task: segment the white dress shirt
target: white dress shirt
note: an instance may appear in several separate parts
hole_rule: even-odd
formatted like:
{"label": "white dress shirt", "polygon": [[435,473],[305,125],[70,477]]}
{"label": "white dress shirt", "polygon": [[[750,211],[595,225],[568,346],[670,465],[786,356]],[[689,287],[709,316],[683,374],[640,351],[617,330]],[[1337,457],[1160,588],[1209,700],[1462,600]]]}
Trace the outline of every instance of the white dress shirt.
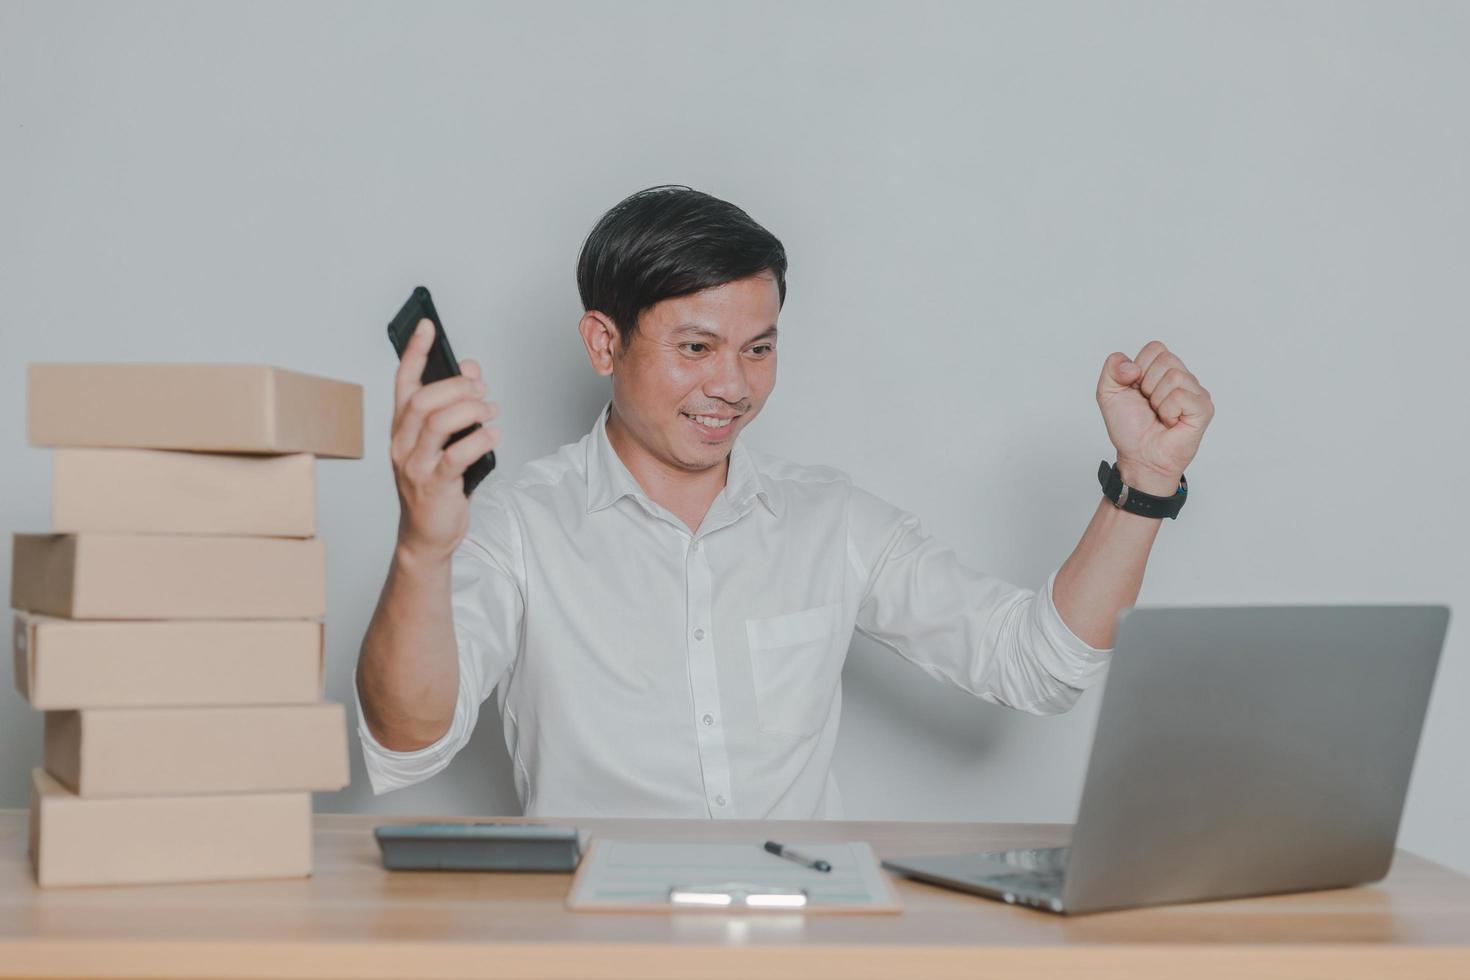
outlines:
{"label": "white dress shirt", "polygon": [[390,751],[373,739],[358,709],[359,733],[375,794],[422,781],[443,769],[470,738],[482,703],[496,692],[520,801],[527,815],[749,818],[840,818],[842,803],[830,769],[841,713],[841,674],[854,627],[938,679],[985,700],[1040,715],[1066,711],[1104,667],[1110,651],[1091,648],[1066,627],[1052,600],[1053,572],[1040,595],[969,568],[922,531],[916,518],[857,488],[837,469],[792,463],[734,444],[726,483],[696,533],[645,494],[607,440],[605,408],[587,437],[527,465],[517,478],[487,484],[472,498],[470,528],[453,559],[452,609],[459,662],[459,693],[452,725],[436,743],[411,752]]}

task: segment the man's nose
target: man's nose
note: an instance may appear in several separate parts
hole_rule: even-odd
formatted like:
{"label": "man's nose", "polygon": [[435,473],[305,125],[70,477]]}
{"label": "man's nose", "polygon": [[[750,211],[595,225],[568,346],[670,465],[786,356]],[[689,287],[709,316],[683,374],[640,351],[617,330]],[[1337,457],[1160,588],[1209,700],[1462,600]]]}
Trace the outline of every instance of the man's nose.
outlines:
{"label": "man's nose", "polygon": [[724,354],[716,358],[712,373],[705,385],[706,395],[731,403],[741,403],[749,393],[745,365],[738,351]]}

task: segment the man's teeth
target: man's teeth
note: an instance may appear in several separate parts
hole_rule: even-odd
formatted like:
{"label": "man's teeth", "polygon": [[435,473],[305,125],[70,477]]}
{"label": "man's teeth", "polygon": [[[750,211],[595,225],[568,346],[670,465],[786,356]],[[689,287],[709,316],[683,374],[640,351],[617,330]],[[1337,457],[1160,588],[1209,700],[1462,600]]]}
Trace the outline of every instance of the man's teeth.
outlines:
{"label": "man's teeth", "polygon": [[702,424],[708,427],[717,428],[722,428],[729,425],[733,419],[728,418],[722,419],[705,416],[690,415],[689,417]]}

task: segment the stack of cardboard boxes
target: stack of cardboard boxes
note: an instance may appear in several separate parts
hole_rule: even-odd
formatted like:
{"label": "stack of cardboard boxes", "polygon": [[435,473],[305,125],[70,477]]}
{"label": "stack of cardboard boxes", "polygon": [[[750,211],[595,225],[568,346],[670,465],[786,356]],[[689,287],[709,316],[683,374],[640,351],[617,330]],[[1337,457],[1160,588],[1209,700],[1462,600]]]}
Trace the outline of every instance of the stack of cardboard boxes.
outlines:
{"label": "stack of cardboard boxes", "polygon": [[314,456],[356,458],[362,455],[362,392],[356,385],[256,365],[32,365],[28,379],[29,441],[54,448],[53,533],[15,535],[12,568],[16,683],[31,705],[45,712],[44,765],[32,772],[30,850],[41,885],[134,883],[306,875],[311,871],[311,791],[340,789],[349,779],[343,706],[322,701],[326,556],[315,531]]}

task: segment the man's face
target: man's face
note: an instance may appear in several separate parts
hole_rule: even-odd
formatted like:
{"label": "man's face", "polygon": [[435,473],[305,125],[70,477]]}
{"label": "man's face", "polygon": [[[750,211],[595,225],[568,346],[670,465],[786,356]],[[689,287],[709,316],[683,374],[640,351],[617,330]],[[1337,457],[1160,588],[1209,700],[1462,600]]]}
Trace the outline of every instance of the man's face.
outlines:
{"label": "man's face", "polygon": [[739,432],[758,414],[776,383],[776,324],[780,309],[779,291],[773,276],[760,274],[686,296],[662,301],[643,311],[629,346],[615,357],[612,379],[614,409],[636,443],[664,463],[688,471],[702,471],[725,461]]}

